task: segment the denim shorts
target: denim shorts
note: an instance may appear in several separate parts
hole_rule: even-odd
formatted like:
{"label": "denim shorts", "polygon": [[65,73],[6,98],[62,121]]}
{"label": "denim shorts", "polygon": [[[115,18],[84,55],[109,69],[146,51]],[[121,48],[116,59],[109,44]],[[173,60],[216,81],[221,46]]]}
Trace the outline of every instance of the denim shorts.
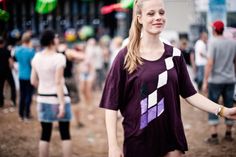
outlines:
{"label": "denim shorts", "polygon": [[[208,88],[209,94],[209,99],[216,103],[218,103],[220,96],[222,96],[223,100],[223,104],[224,106],[229,108],[233,107],[233,101],[234,87],[234,83],[230,84],[217,84],[209,83],[209,90]],[[215,125],[219,123],[219,117],[214,114],[209,113],[208,120],[210,125]],[[234,121],[226,118],[225,120],[225,124],[229,125],[233,125]]]}
{"label": "denim shorts", "polygon": [[40,122],[47,122],[64,121],[70,121],[72,117],[71,109],[71,105],[70,103],[66,103],[65,106],[65,114],[63,118],[57,118],[57,115],[59,111],[59,105],[55,104],[42,103],[38,103],[38,118]]}

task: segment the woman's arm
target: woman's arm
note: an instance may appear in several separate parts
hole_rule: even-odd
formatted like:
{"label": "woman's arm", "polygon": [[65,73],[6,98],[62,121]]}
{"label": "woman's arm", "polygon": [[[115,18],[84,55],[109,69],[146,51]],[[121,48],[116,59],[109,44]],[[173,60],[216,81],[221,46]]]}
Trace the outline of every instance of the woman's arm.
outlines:
{"label": "woman's arm", "polygon": [[109,157],[123,157],[123,153],[119,147],[118,145],[117,136],[117,111],[106,109],[105,112],[105,117],[107,133],[108,139],[109,153]]}
{"label": "woman's arm", "polygon": [[66,57],[70,60],[73,60],[78,62],[83,60],[85,57],[84,53],[82,52],[71,49],[67,49],[65,52]]}
{"label": "woman's arm", "polygon": [[31,76],[30,81],[32,85],[36,88],[38,87],[38,77],[36,71],[34,67],[32,67],[31,74]]}
{"label": "woman's arm", "polygon": [[202,110],[215,114],[228,118],[232,119],[236,119],[236,107],[232,108],[230,108],[224,107],[216,103],[215,103],[202,95],[198,93],[194,94],[194,95],[187,98],[186,99],[187,102],[196,107]]}
{"label": "woman's arm", "polygon": [[58,118],[60,118],[64,117],[64,110],[65,112],[64,108],[65,104],[64,91],[64,84],[63,80],[64,76],[63,75],[64,71],[64,67],[60,67],[56,69],[55,82],[56,82],[57,92],[57,96],[59,100],[59,106],[60,104],[59,109]]}

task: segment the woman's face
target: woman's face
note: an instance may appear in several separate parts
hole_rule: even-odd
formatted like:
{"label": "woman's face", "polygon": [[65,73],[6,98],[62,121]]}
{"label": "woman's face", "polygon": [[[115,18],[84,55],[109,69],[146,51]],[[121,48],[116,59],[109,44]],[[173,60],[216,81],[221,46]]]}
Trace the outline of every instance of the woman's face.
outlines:
{"label": "woman's face", "polygon": [[145,32],[149,34],[156,35],[161,33],[165,25],[166,20],[165,13],[164,4],[162,0],[143,0],[141,8],[141,13],[142,14],[138,15],[138,20],[141,25],[142,23],[144,34]]}

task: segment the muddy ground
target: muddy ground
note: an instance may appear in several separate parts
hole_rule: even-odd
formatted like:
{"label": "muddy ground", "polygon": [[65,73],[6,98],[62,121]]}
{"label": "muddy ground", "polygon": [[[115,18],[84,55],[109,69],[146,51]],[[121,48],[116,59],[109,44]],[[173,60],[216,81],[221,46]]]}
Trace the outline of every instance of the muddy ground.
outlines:
{"label": "muddy ground", "polygon": [[[31,122],[20,122],[18,119],[17,109],[11,108],[7,100],[4,108],[0,110],[0,157],[38,157],[38,143],[40,135],[40,126],[37,120],[36,109],[35,101],[32,105],[32,111],[34,118]],[[96,91],[94,102],[92,109],[89,109],[82,104],[71,105],[73,110],[79,107],[81,114],[81,118],[86,127],[78,129],[74,118],[72,119],[71,128],[71,132],[73,147],[73,157],[107,157],[107,143],[104,119],[104,111],[98,108],[97,105],[99,101],[101,93]],[[208,137],[209,133],[209,129],[207,123],[207,114],[204,112],[194,108],[186,103],[185,101],[182,101],[182,112],[185,130],[189,146],[189,150],[185,156],[188,157],[236,157],[236,140],[231,142],[221,141],[219,145],[210,145],[204,142],[204,139]],[[54,126],[50,148],[50,153],[51,157],[60,157],[61,153],[60,136],[57,128]],[[122,138],[123,132],[121,126],[122,119],[119,119],[119,131],[118,135],[120,144],[122,143]],[[220,139],[223,139],[224,131],[223,119],[219,129]],[[235,125],[233,131],[233,137],[236,139]]]}

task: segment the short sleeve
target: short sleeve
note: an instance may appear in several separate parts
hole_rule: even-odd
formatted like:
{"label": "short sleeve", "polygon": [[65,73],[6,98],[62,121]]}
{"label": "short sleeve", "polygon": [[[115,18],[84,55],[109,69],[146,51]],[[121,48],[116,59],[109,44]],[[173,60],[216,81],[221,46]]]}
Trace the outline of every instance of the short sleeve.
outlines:
{"label": "short sleeve", "polygon": [[116,110],[120,109],[120,104],[121,106],[123,101],[122,93],[124,93],[125,79],[124,60],[124,56],[120,53],[122,53],[122,49],[116,57],[114,61],[108,74],[106,79],[104,88],[100,104],[100,107],[103,108],[114,110]]}
{"label": "short sleeve", "polygon": [[189,97],[195,94],[196,94],[196,92],[195,88],[194,88],[188,72],[187,68],[183,55],[181,54],[180,58],[179,56],[178,65],[178,76],[179,88],[179,92],[182,97],[185,98]]}
{"label": "short sleeve", "polygon": [[58,54],[58,56],[56,62],[56,68],[65,67],[66,65],[66,59],[64,55],[62,54]]}

